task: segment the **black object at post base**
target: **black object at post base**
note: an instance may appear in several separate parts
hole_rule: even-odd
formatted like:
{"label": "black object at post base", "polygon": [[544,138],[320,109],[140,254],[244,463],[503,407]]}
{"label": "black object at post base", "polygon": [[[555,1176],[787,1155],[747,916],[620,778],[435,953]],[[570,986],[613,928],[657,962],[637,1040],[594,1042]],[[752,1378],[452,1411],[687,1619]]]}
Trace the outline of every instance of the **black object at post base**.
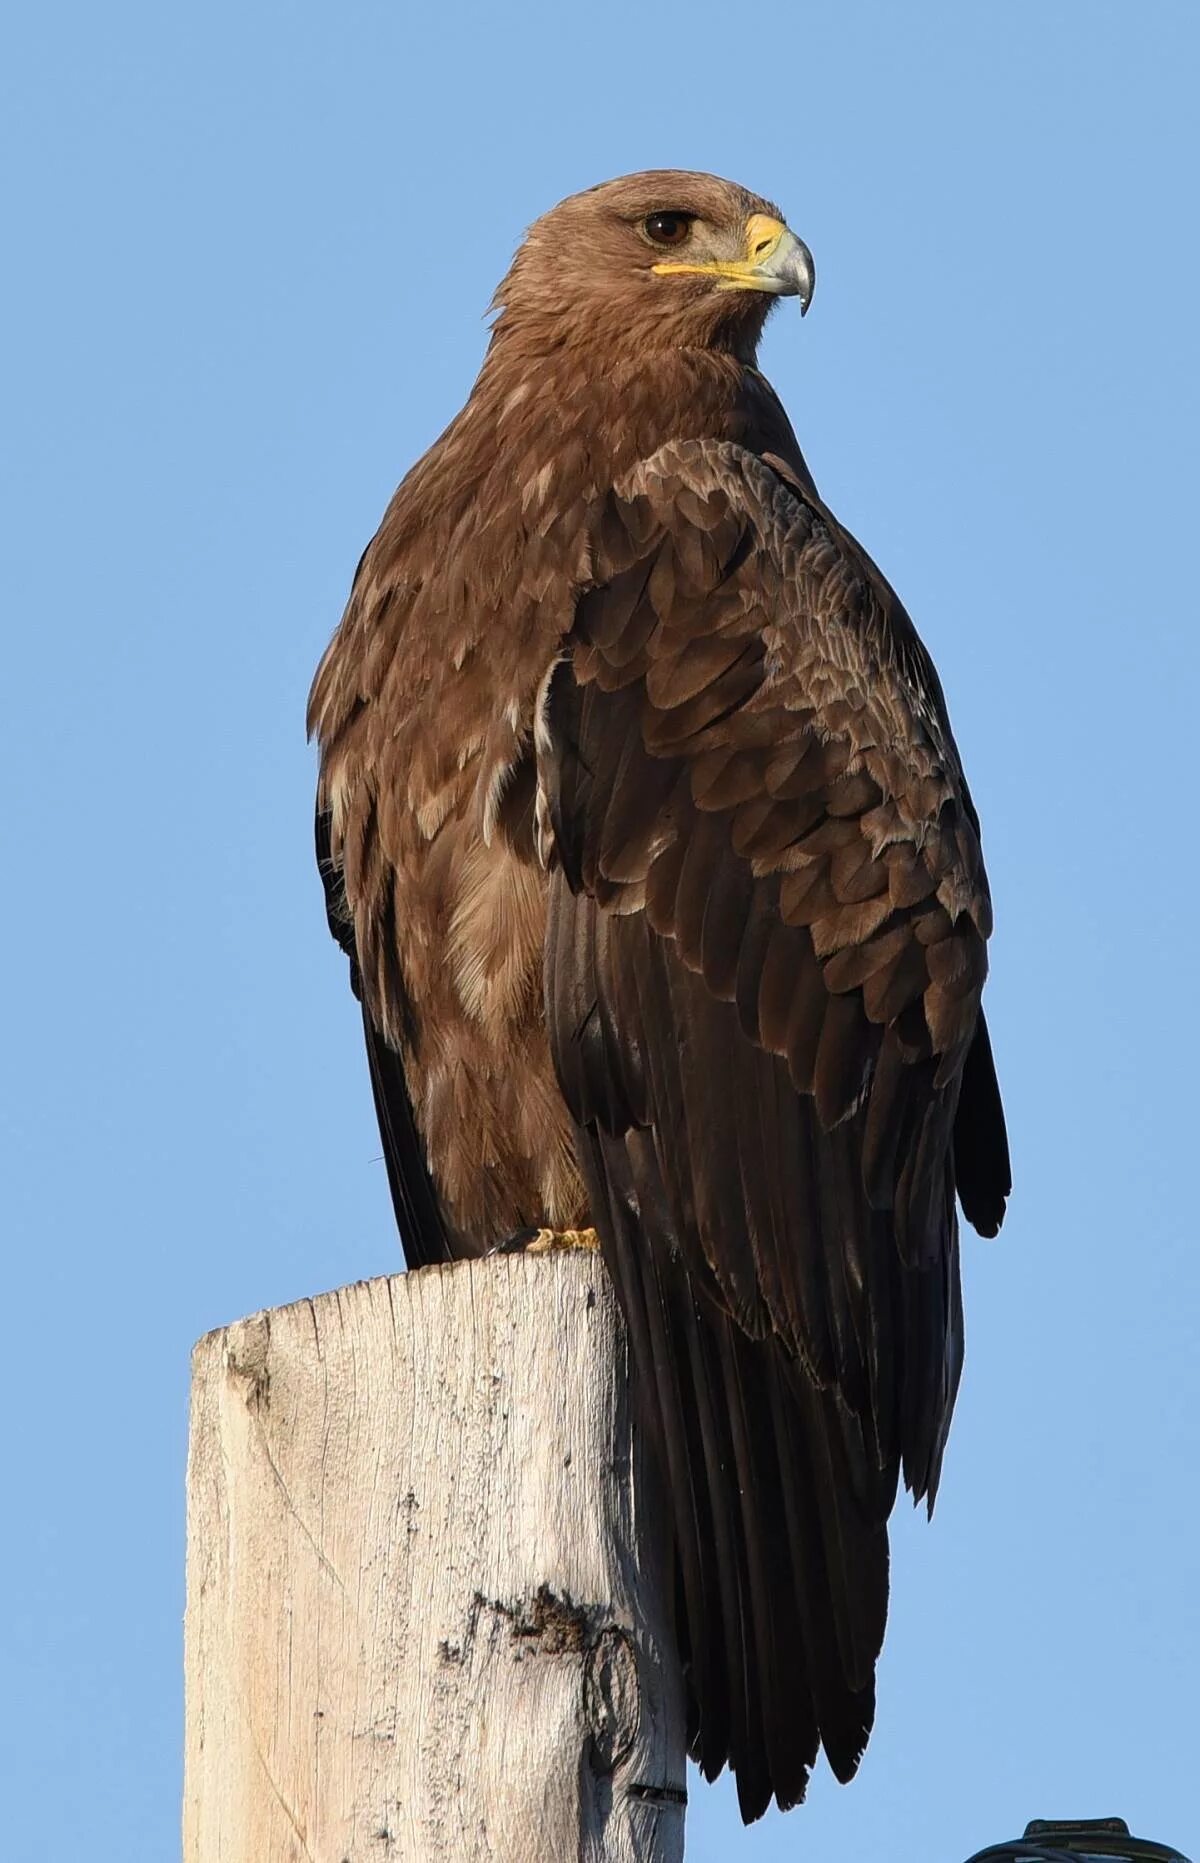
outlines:
{"label": "black object at post base", "polygon": [[1095,1820],[1064,1821],[1035,1819],[1029,1822],[1022,1838],[988,1847],[976,1853],[967,1863],[1159,1863],[1189,1863],[1175,1848],[1131,1836],[1126,1823],[1120,1817]]}

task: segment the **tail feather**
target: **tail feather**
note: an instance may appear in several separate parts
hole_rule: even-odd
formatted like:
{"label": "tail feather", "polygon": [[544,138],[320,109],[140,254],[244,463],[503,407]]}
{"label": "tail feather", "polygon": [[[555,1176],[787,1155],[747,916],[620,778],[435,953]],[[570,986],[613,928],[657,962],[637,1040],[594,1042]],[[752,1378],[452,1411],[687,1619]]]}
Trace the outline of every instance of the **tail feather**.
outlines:
{"label": "tail feather", "polygon": [[869,1481],[849,1466],[855,1435],[844,1430],[833,1393],[818,1391],[780,1340],[752,1340],[729,1314],[695,1285],[671,1232],[666,1200],[655,1184],[652,1135],[633,1132],[620,1139],[586,1132],[582,1155],[595,1211],[604,1213],[608,1256],[629,1328],[643,1409],[671,1495],[691,1750],[706,1777],[732,1766],[745,1821],[760,1817],[774,1797],[783,1809],[801,1802],[821,1743],[838,1778],[852,1777],[866,1743],[874,1712],[873,1664],[880,1645],[887,1599],[886,1478]]}

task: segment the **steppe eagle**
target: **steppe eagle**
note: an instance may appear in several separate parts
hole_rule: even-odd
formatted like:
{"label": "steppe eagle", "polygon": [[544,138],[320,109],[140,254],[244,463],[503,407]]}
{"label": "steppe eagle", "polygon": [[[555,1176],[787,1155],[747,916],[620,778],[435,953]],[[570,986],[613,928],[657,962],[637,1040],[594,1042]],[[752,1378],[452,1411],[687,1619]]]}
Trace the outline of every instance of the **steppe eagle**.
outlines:
{"label": "steppe eagle", "polygon": [[812,295],[812,256],[770,203],[709,174],[635,174],[565,200],[532,227],[501,286],[487,357],[466,406],[400,486],[360,564],[345,614],[315,678],[308,723],[320,746],[317,846],[332,929],[351,960],[395,1209],[410,1266],[478,1254],[538,1231],[596,1232],[628,1324],[635,1375],[670,1497],[692,1749],[706,1775],[732,1765],[745,1817],[799,1801],[820,1744],[839,1779],[852,1776],[869,1734],[887,1598],[887,1522],[899,1480],[932,1504],[959,1377],[962,1333],[955,1200],[982,1234],[997,1232],[1011,1185],[1005,1127],[981,1002],[991,910],[976,818],[933,664],[884,576],[820,500],[781,402],[756,367],[756,344],[776,297]]}

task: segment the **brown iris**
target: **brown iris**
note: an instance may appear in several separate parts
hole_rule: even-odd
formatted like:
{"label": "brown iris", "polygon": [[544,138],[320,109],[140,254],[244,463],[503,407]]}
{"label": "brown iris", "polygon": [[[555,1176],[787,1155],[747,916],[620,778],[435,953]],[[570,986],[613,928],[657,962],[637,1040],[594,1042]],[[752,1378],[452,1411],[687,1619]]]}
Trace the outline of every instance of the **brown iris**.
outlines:
{"label": "brown iris", "polygon": [[690,231],[693,216],[677,211],[665,211],[652,214],[646,218],[643,224],[647,237],[656,244],[669,247],[676,247],[685,243]]}

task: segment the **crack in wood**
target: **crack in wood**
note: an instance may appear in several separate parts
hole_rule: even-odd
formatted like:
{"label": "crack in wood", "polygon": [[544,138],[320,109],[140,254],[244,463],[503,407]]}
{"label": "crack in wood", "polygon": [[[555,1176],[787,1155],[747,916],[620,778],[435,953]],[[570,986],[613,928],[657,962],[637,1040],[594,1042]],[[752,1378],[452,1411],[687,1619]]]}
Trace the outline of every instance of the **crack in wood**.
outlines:
{"label": "crack in wood", "polygon": [[634,1782],[626,1788],[629,1796],[638,1800],[667,1807],[687,1807],[688,1795],[685,1789],[665,1784],[657,1786],[642,1782]]}

